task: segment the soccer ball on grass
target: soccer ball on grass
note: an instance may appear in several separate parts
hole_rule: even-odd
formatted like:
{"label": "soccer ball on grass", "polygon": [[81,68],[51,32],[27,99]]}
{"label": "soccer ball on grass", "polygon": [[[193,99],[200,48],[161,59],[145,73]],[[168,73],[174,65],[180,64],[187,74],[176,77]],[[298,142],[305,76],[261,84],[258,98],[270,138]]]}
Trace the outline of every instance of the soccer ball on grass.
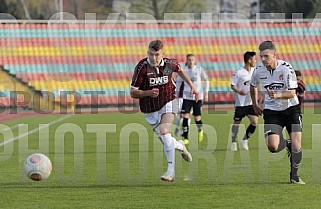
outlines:
{"label": "soccer ball on grass", "polygon": [[39,153],[35,153],[28,156],[28,157],[25,162],[24,169],[26,175],[31,179],[35,181],[38,181],[46,179],[50,176],[52,169],[52,165],[50,160],[46,155]]}

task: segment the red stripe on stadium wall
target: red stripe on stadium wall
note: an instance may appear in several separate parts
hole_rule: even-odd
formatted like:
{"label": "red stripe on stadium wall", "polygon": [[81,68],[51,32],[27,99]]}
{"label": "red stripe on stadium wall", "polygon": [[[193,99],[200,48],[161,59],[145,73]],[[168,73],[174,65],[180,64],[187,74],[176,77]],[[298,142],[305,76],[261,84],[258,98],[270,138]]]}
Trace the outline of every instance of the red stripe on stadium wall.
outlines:
{"label": "red stripe on stadium wall", "polygon": [[[48,74],[49,73],[17,73],[16,76],[21,79],[25,82],[37,80],[41,81],[45,81],[49,79],[50,78],[61,78],[63,75],[63,78],[70,78],[78,80],[127,80],[131,80],[134,71],[130,72],[104,72],[82,73],[55,73],[57,74],[52,73]],[[208,76],[211,78],[221,78],[230,79],[233,73],[233,71],[207,71]]]}
{"label": "red stripe on stadium wall", "polygon": [[[144,56],[136,55],[115,55],[109,56],[104,56],[4,56],[0,57],[0,64],[12,64],[16,65],[31,64],[96,64],[125,63],[136,63],[140,60],[144,58]],[[243,62],[243,54],[236,54],[216,55],[212,55],[197,55],[197,62]],[[287,60],[290,62],[293,61],[317,61],[321,60],[321,53],[318,54],[313,53],[309,54],[278,54],[278,59]],[[179,62],[184,63],[186,54],[178,54],[174,56],[168,55],[168,57],[172,57],[177,58]],[[257,58],[259,61],[259,56]]]}
{"label": "red stripe on stadium wall", "polygon": [[51,80],[49,79],[57,78],[58,81],[60,77],[65,79],[68,78],[72,78],[72,80],[84,80],[88,81],[93,80],[116,80],[114,81],[121,80],[130,80],[132,77],[133,72],[94,72],[90,73],[49,73],[17,73],[16,76],[21,79],[25,82],[37,80],[42,81]]}
{"label": "red stripe on stadium wall", "polygon": [[[17,73],[17,77],[21,79],[25,82],[38,80],[39,81],[45,81],[51,78],[61,78],[63,75],[63,78],[71,78],[77,80],[82,80],[86,81],[95,80],[111,80],[109,81],[116,80],[114,81],[123,80],[131,80],[133,73],[134,72],[95,72],[91,73],[59,73],[55,74],[39,73]],[[234,71],[229,70],[231,71],[206,71],[210,79],[211,78],[219,78],[223,80],[230,80],[234,72]],[[321,71],[317,69],[309,70],[300,69],[303,76],[319,76],[321,75]]]}

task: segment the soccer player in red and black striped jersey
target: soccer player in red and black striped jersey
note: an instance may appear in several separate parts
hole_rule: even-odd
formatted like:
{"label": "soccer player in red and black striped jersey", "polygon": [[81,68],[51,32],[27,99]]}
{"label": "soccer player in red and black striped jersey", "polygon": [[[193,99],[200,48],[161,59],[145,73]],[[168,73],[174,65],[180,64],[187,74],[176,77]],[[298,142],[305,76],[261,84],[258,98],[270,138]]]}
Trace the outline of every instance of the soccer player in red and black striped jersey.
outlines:
{"label": "soccer player in red and black striped jersey", "polygon": [[175,92],[176,85],[173,79],[173,73],[178,73],[179,76],[182,77],[186,84],[191,87],[191,94],[195,94],[195,100],[198,100],[198,93],[188,76],[175,59],[164,58],[163,43],[159,40],[154,40],[149,43],[147,54],[147,58],[142,59],[137,65],[133,74],[130,93],[132,98],[139,99],[140,109],[144,114],[146,120],[151,126],[156,134],[161,140],[164,146],[164,150],[168,163],[168,168],[166,173],[161,178],[161,180],[171,182],[175,180],[175,149],[180,150],[183,158],[188,162],[192,161],[192,157],[184,145],[183,141],[177,141],[171,134],[171,129],[175,116],[177,105],[175,106],[173,101],[176,97]]}

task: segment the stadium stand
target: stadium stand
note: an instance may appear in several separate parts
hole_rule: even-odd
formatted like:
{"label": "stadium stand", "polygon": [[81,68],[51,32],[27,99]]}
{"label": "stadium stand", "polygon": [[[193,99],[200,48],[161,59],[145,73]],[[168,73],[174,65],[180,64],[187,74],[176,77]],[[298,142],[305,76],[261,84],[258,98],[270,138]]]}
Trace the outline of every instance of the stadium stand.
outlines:
{"label": "stadium stand", "polygon": [[[301,70],[307,86],[306,100],[313,100],[320,99],[321,82],[320,77],[321,39],[319,25],[307,22],[297,23],[262,23],[246,23],[245,24],[225,23],[202,24],[198,23],[186,24],[179,23],[173,24],[116,24],[112,25],[104,24],[42,24],[38,23],[22,24],[0,24],[0,58],[1,72],[7,75],[0,86],[2,105],[10,107],[10,91],[18,87],[29,92],[40,94],[47,91],[54,93],[53,102],[61,102],[61,93],[67,90],[67,104],[70,95],[77,96],[77,105],[105,105],[134,102],[129,95],[130,80],[136,63],[146,55],[146,45],[152,40],[158,38],[162,40],[166,46],[165,52],[167,57],[174,57],[183,62],[186,54],[195,53],[199,62],[207,71],[210,78],[210,95],[209,102],[231,103],[234,98],[233,94],[230,90],[230,78],[234,70],[243,65],[242,56],[245,51],[257,51],[257,46],[261,41],[268,40],[274,41],[277,45],[279,58],[289,61],[295,69]],[[11,84],[5,85],[9,79],[13,79],[16,87]],[[30,107],[33,101],[29,103],[23,102],[18,103]],[[96,93],[98,99],[92,99]]]}

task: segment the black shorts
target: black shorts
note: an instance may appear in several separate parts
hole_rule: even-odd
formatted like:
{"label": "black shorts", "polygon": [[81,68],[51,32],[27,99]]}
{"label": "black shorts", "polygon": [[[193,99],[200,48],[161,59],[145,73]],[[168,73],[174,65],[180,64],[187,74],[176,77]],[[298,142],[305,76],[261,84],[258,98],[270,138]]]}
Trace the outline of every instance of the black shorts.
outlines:
{"label": "black shorts", "polygon": [[296,106],[289,107],[288,109],[281,111],[277,111],[266,109],[265,108],[263,112],[264,126],[264,131],[266,135],[277,134],[281,134],[284,127],[286,127],[288,133],[295,132],[302,132],[302,118],[300,112],[300,108],[297,104]]}
{"label": "black shorts", "polygon": [[233,119],[236,121],[241,121],[244,117],[248,115],[252,115],[257,116],[257,114],[256,114],[252,105],[248,105],[250,106],[239,106],[235,107],[234,115]]}
{"label": "black shorts", "polygon": [[201,115],[202,109],[202,100],[198,100],[197,102],[194,100],[188,100],[184,99],[183,102],[182,109],[181,113],[190,113],[191,111],[192,106],[193,108],[193,114],[194,116]]}

